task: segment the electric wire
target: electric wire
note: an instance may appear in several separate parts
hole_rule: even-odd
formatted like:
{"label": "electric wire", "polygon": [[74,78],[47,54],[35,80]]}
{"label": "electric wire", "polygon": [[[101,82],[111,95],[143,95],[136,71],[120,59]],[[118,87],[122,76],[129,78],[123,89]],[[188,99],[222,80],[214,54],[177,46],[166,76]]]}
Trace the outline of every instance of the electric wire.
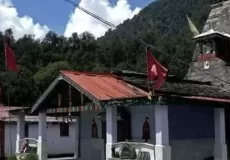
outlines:
{"label": "electric wire", "polygon": [[91,12],[85,9],[78,5],[74,2],[70,0],[64,0],[67,2],[71,4],[75,7],[81,10],[87,14],[95,18],[104,23],[112,28],[114,28],[114,30],[117,26],[102,18],[95,14],[94,14]]}
{"label": "electric wire", "polygon": [[[117,28],[117,26],[106,20],[89,11],[81,7],[74,2],[70,0],[64,0],[69,3],[75,7],[81,10],[87,14],[93,17],[107,25],[112,28],[115,29]],[[173,57],[171,55],[158,49],[158,48],[148,43],[141,39],[134,36],[126,31],[125,33],[123,30],[123,33],[135,40],[140,42],[142,44],[150,48],[154,49],[154,50],[163,54],[169,57],[169,58]],[[174,57],[176,61],[177,60],[180,63],[190,67],[197,70],[198,71],[205,74],[210,76],[229,85],[230,85],[230,82],[228,82],[216,76],[214,76],[214,75],[204,71],[203,70],[193,66],[189,66],[191,65],[187,63],[178,58]],[[226,89],[225,91],[227,91]]]}

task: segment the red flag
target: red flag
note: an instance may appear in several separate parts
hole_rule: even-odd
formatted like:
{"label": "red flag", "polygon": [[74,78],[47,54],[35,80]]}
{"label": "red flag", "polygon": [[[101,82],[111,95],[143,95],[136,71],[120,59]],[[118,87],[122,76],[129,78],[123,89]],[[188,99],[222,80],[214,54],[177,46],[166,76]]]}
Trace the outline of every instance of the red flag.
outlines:
{"label": "red flag", "polygon": [[163,84],[168,71],[167,68],[166,68],[159,63],[151,53],[151,52],[146,49],[147,59],[147,68],[148,76],[148,80],[152,80],[157,79],[157,81],[154,88],[155,90],[160,88]]}
{"label": "red flag", "polygon": [[5,49],[5,53],[6,67],[7,69],[13,72],[17,72],[18,71],[17,67],[15,54],[14,54],[12,50],[7,44],[8,43],[4,43]]}

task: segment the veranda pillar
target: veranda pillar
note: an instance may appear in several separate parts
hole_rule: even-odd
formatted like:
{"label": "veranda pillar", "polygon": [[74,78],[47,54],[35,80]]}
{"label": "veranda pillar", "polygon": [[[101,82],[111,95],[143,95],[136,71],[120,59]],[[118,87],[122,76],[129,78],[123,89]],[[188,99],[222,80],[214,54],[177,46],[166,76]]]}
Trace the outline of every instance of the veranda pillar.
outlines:
{"label": "veranda pillar", "polygon": [[39,159],[40,160],[47,160],[47,136],[46,125],[47,127],[46,120],[46,112],[39,112],[39,118],[38,133],[38,139],[37,152]]}
{"label": "veranda pillar", "polygon": [[155,128],[156,144],[155,148],[156,160],[171,160],[171,148],[169,145],[169,138],[168,121],[168,106],[164,105],[156,105],[155,108]]}
{"label": "veranda pillar", "polygon": [[16,153],[19,153],[20,151],[20,140],[24,138],[25,136],[25,118],[24,114],[21,114],[17,115],[17,128],[16,143]]}
{"label": "veranda pillar", "polygon": [[109,160],[107,159],[112,158],[112,153],[111,148],[112,150],[112,144],[117,142],[117,108],[115,107],[107,107],[106,110],[106,160]]}
{"label": "veranda pillar", "polygon": [[79,124],[80,120],[79,122],[80,117],[76,118],[76,124],[75,133],[76,131],[75,136],[75,150],[74,157],[79,158],[79,152],[78,154],[79,148],[79,135],[80,137],[79,133],[80,125],[79,127],[80,122]]}
{"label": "veranda pillar", "polygon": [[225,109],[223,108],[215,108],[214,111],[215,130],[215,137],[214,154],[214,159],[217,160],[227,160],[227,147],[226,143],[225,128]]}

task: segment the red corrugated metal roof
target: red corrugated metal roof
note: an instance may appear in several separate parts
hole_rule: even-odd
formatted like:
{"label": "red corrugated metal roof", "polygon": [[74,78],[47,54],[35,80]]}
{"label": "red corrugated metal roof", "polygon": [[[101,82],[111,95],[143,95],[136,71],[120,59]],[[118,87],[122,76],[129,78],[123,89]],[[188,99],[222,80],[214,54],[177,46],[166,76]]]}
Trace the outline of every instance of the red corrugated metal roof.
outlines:
{"label": "red corrugated metal roof", "polygon": [[10,112],[6,111],[5,106],[1,105],[0,106],[0,119],[8,118],[9,117],[9,113]]}
{"label": "red corrugated metal roof", "polygon": [[0,120],[2,120],[6,118],[13,117],[13,116],[9,114],[9,110],[10,111],[16,110],[23,109],[23,107],[18,107],[10,106],[6,106],[0,103]]}
{"label": "red corrugated metal roof", "polygon": [[66,77],[70,79],[71,81],[75,83],[93,96],[98,100],[110,100],[115,99],[132,98],[145,97],[149,94],[148,93],[123,81],[123,80],[111,74],[101,74],[91,73],[79,72],[61,71],[61,74]]}

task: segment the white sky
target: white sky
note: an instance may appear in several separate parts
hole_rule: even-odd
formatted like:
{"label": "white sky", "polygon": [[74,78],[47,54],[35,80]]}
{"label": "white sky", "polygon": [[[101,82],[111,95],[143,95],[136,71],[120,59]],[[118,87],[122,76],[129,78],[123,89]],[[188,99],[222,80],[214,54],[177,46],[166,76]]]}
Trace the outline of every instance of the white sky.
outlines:
{"label": "white sky", "polygon": [[19,17],[18,14],[17,10],[13,5],[11,1],[12,0],[0,0],[0,31],[4,31],[9,28],[11,28],[12,29],[14,33],[14,37],[17,39],[21,37],[26,34],[32,34],[36,37],[34,38],[43,38],[45,34],[49,31],[49,28],[47,26],[43,26],[37,23],[34,23],[32,18],[28,16]]}
{"label": "white sky", "polygon": [[[14,37],[17,39],[21,37],[26,34],[33,34],[37,38],[43,38],[49,30],[48,26],[44,25],[40,25],[39,23],[35,23],[32,18],[26,15],[22,17],[19,17],[17,10],[12,4],[11,0],[0,0],[0,31],[4,31],[9,28],[13,28],[12,29],[14,33]],[[136,7],[133,11],[130,5],[127,0],[118,0],[115,5],[111,5],[108,0],[80,0],[80,6],[109,21],[116,25],[120,24],[126,19],[131,18],[136,14],[138,14],[141,9]],[[93,33],[95,37],[99,37],[104,35],[104,33],[109,29],[106,25],[99,21],[93,18],[81,11],[75,8],[75,11],[69,16],[69,20],[67,24],[62,24],[67,26],[63,34],[68,37],[74,32],[80,34],[86,31]]]}
{"label": "white sky", "polygon": [[[131,18],[136,14],[138,14],[141,9],[140,8],[136,8],[132,10],[130,5],[127,0],[118,0],[116,4],[112,6],[109,2],[108,0],[81,0],[80,2],[80,6],[103,18],[104,19],[116,25],[120,24],[121,23],[125,20],[129,18]],[[68,23],[67,23],[64,35],[68,37],[69,35],[70,37],[73,32],[82,33],[88,31],[94,35],[95,37],[99,37],[104,35],[105,32],[109,29],[106,25],[90,16],[78,9],[75,9],[74,13],[70,15],[70,18]]]}

